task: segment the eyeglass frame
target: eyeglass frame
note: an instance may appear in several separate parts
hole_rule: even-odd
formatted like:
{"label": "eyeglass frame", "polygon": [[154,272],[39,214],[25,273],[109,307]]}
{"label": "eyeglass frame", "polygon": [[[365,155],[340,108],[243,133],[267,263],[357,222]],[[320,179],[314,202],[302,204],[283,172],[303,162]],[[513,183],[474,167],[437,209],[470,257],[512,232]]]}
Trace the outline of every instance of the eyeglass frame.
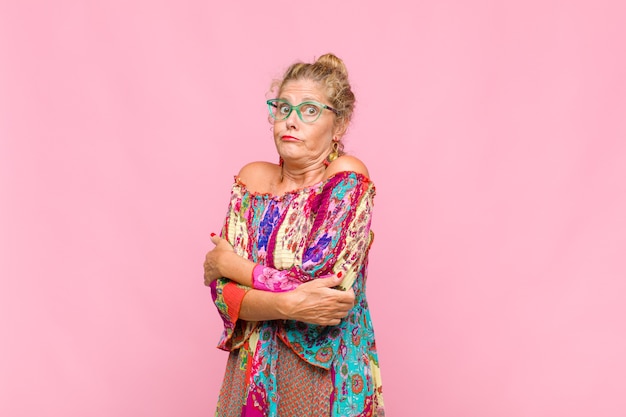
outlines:
{"label": "eyeglass frame", "polygon": [[[294,109],[295,109],[298,116],[300,120],[304,123],[310,124],[316,122],[320,118],[322,114],[321,109],[318,115],[314,120],[310,121],[305,121],[300,110],[303,105],[310,104],[316,105],[322,109],[327,109],[333,112],[337,116],[339,116],[339,112],[332,107],[322,103],[315,101],[310,100],[302,102],[297,105],[293,105],[288,101],[284,99],[270,99],[266,101],[270,115],[274,120],[281,121],[286,120],[290,116]],[[273,108],[278,108],[277,103],[282,103],[286,104],[290,106],[290,110],[284,117],[280,118],[275,117],[273,110]]]}

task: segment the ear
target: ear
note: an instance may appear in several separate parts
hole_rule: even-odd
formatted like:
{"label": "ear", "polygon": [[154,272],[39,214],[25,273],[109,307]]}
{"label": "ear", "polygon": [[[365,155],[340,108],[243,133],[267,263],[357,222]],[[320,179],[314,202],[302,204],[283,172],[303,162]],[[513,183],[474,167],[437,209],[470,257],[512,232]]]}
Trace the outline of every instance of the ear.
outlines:
{"label": "ear", "polygon": [[333,134],[333,138],[337,140],[337,141],[340,140],[347,130],[348,124],[345,120],[344,120],[340,122],[335,126]]}

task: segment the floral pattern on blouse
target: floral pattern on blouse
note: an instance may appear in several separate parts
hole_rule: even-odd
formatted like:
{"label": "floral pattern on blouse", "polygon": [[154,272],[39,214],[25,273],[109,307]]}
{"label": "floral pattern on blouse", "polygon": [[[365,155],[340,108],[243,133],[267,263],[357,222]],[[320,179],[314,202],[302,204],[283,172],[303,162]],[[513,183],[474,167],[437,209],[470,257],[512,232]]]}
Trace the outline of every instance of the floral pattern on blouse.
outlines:
{"label": "floral pattern on blouse", "polygon": [[241,302],[248,288],[224,278],[216,280],[211,286],[214,302],[224,323],[224,329],[218,347],[225,350],[249,348],[252,356],[247,384],[247,401],[244,408],[246,415],[274,417],[279,397],[275,377],[275,365],[279,361],[277,343],[285,343],[304,361],[330,371],[334,387],[331,408],[331,416],[384,416],[381,382],[373,329],[365,293],[367,270],[367,256],[374,236],[370,229],[375,186],[366,176],[353,172],[341,172],[318,184],[280,196],[251,193],[236,177],[222,236],[231,243],[238,254],[257,263],[255,288],[270,291],[285,291],[310,280],[342,272],[344,278],[337,289],[344,290],[352,287],[355,293],[355,305],[338,326],[321,326],[290,320],[251,322],[238,319]]}
{"label": "floral pattern on blouse", "polygon": [[258,264],[253,268],[253,288],[273,292],[281,292],[290,291],[298,287],[301,283],[297,276],[293,275],[285,275],[274,269]]}

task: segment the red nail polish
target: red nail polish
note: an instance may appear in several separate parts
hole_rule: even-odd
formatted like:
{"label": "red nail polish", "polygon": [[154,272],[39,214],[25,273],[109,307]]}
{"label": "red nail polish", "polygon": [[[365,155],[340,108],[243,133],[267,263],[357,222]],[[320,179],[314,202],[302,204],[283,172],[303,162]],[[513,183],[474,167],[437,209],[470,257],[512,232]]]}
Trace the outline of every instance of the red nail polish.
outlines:
{"label": "red nail polish", "polygon": [[215,236],[215,233],[211,233],[210,235],[211,237]]}
{"label": "red nail polish", "polygon": [[342,271],[341,271],[337,273],[337,277],[340,278],[341,278],[343,274],[342,275]]}

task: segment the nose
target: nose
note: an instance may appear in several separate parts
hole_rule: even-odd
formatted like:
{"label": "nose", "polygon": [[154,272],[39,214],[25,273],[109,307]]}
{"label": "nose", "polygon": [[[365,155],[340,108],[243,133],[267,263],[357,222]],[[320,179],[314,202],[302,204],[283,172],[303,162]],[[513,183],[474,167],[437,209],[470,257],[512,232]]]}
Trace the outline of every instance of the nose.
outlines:
{"label": "nose", "polygon": [[296,129],[300,121],[296,110],[292,109],[291,113],[289,115],[284,121],[285,122],[288,129]]}

